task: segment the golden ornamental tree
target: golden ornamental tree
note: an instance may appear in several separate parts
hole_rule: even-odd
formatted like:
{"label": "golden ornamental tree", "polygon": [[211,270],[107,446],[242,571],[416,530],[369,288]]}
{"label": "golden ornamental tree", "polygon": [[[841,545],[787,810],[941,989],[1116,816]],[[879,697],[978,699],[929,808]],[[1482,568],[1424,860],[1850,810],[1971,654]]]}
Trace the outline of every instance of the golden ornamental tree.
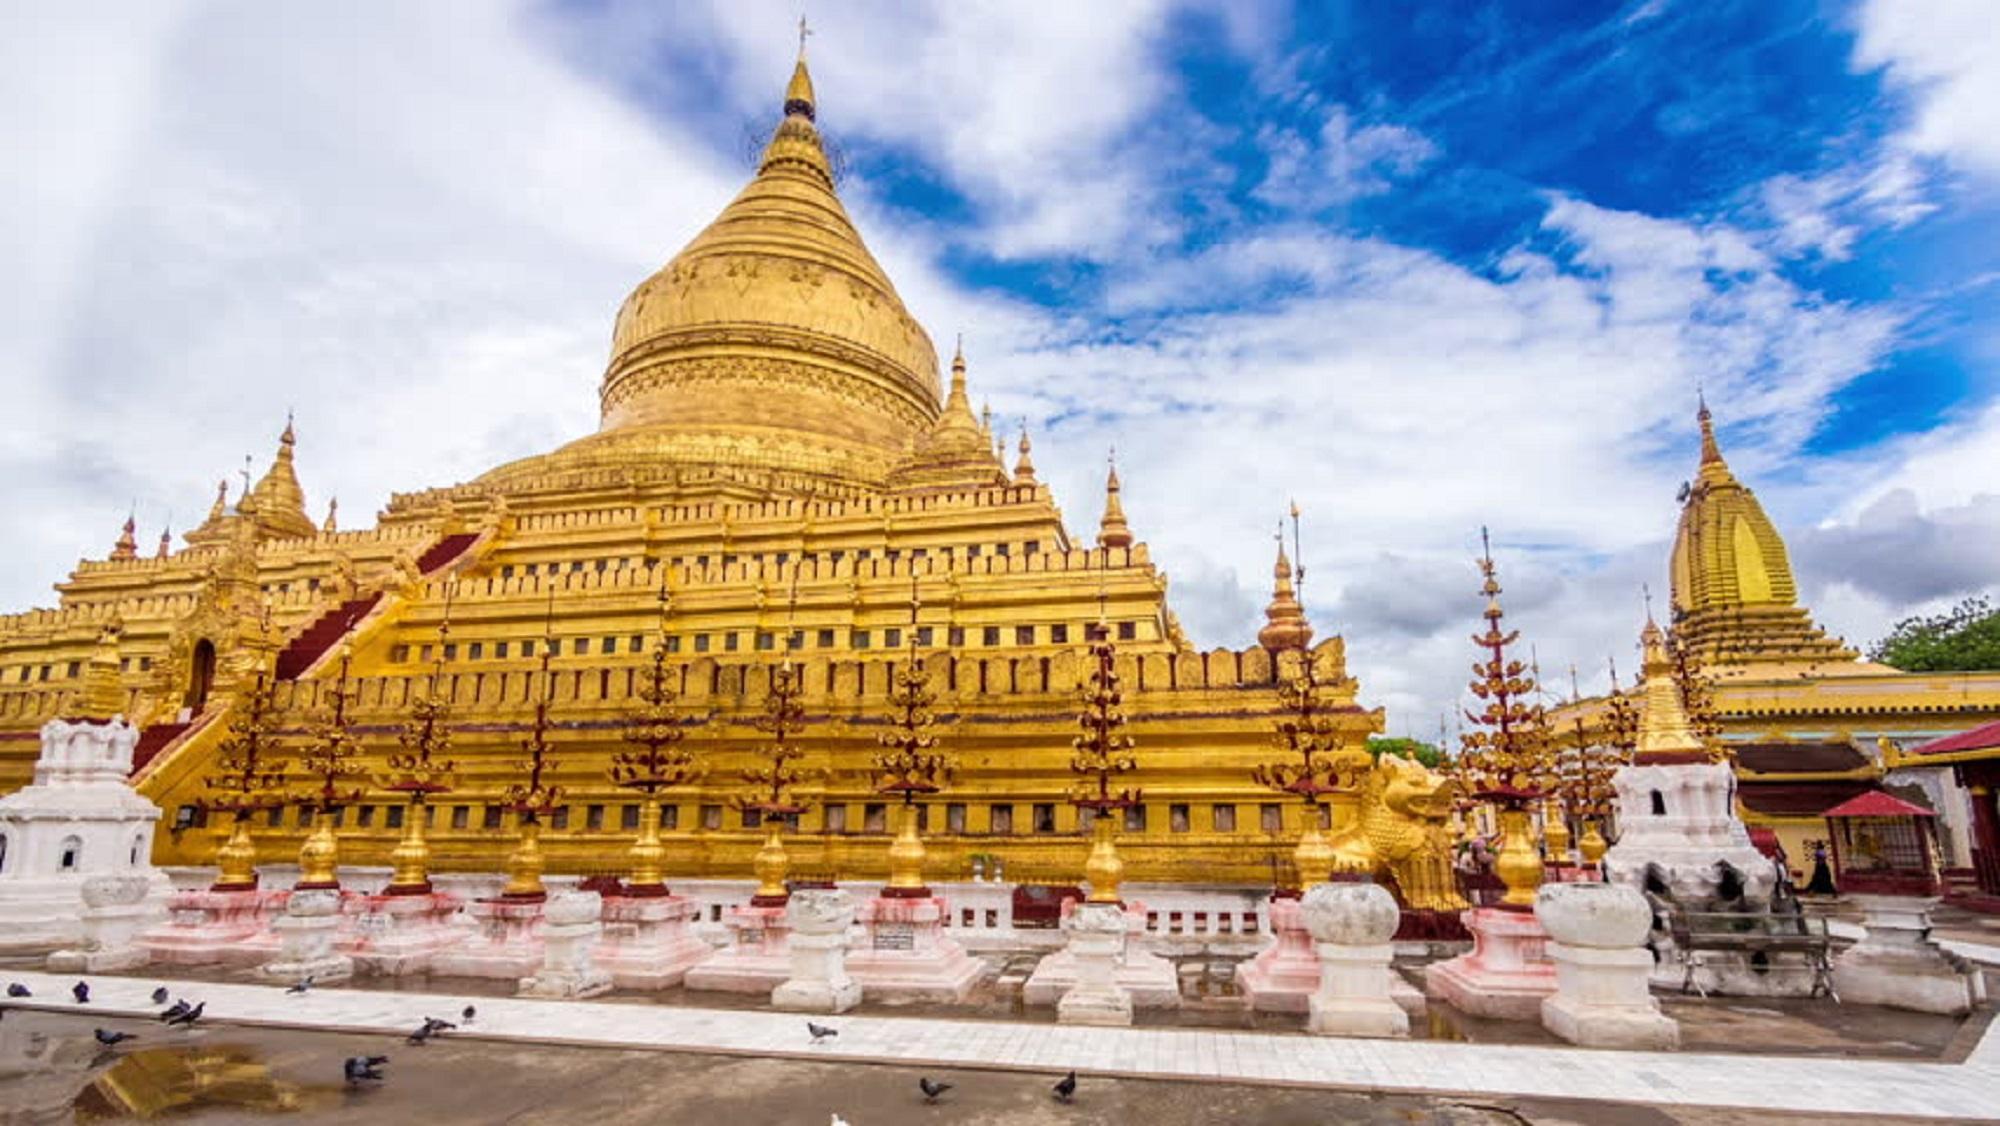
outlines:
{"label": "golden ornamental tree", "polygon": [[1137,769],[1136,740],[1124,730],[1128,721],[1122,706],[1122,691],[1115,667],[1116,650],[1107,625],[1101,621],[1087,628],[1087,638],[1095,666],[1078,691],[1080,706],[1078,721],[1083,733],[1074,737],[1070,769],[1080,780],[1071,787],[1068,802],[1092,813],[1093,843],[1084,871],[1091,886],[1087,902],[1120,904],[1119,890],[1124,866],[1116,852],[1114,815],[1141,803],[1142,791],[1136,788],[1114,788],[1113,779]]}
{"label": "golden ornamental tree", "polygon": [[1531,910],[1536,889],[1542,880],[1543,864],[1533,843],[1529,811],[1551,788],[1555,773],[1551,742],[1542,705],[1535,702],[1538,686],[1526,663],[1509,656],[1508,647],[1519,641],[1519,632],[1503,630],[1504,613],[1499,600],[1501,589],[1486,530],[1482,527],[1481,594],[1486,598],[1485,631],[1471,638],[1483,655],[1472,667],[1475,677],[1468,687],[1483,706],[1465,713],[1472,727],[1460,737],[1467,769],[1485,788],[1474,796],[1498,806],[1504,842],[1495,867],[1508,889],[1502,906]]}
{"label": "golden ornamental tree", "polygon": [[283,807],[287,775],[278,761],[282,715],[275,703],[275,684],[267,668],[259,668],[250,686],[231,709],[228,731],[217,749],[215,769],[203,778],[204,792],[196,804],[205,812],[228,812],[232,819],[230,835],[217,851],[218,875],[210,890],[235,891],[254,889],[259,881],[255,869],[256,851],[250,832],[250,821],[257,812]]}
{"label": "golden ornamental tree", "polygon": [[627,894],[644,898],[668,895],[664,877],[665,848],[660,839],[661,792],[695,783],[705,773],[694,755],[684,744],[685,733],[673,685],[674,671],[668,666],[667,629],[668,596],[664,586],[661,592],[661,629],[648,667],[637,690],[639,705],[625,717],[622,737],[635,749],[614,753],[608,775],[615,785],[642,794],[638,832],[629,854]]}
{"label": "golden ornamental tree", "polygon": [[937,697],[916,638],[917,600],[913,577],[912,620],[908,658],[894,676],[889,696],[890,728],[876,736],[883,750],[874,756],[875,791],[900,800],[900,822],[889,855],[889,879],[882,892],[885,897],[924,898],[930,894],[923,877],[925,851],[919,830],[920,814],[918,796],[939,794],[956,774],[950,755],[940,751],[934,709]]}
{"label": "golden ornamental tree", "polygon": [[307,747],[298,757],[298,771],[306,785],[293,793],[292,803],[311,819],[312,829],[300,849],[298,889],[338,889],[338,843],[333,824],[342,810],[360,800],[366,788],[358,783],[366,768],[361,760],[359,740],[353,733],[347,710],[355,694],[350,690],[351,644],[343,641],[340,652],[339,674],[329,689],[326,711],[310,728]]}

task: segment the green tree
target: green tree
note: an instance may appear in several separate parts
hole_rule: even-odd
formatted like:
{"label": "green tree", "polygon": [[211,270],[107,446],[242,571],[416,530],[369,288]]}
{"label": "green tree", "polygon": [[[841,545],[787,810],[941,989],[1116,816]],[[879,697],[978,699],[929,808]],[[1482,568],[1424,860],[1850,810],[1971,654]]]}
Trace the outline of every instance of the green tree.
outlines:
{"label": "green tree", "polygon": [[1411,759],[1428,768],[1437,768],[1444,760],[1444,754],[1437,746],[1411,738],[1397,737],[1369,736],[1366,745],[1367,751],[1374,757],[1378,758],[1385,753]]}
{"label": "green tree", "polygon": [[1869,659],[1909,672],[2000,670],[2000,611],[1996,611],[1985,596],[1965,600],[1945,614],[1908,618],[1898,622],[1889,634],[1869,648]]}

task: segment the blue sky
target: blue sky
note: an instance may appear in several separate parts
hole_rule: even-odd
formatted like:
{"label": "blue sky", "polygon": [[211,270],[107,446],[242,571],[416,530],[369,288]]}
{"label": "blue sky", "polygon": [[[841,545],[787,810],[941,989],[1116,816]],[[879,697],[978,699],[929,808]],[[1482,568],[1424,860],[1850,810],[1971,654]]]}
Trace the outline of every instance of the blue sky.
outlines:
{"label": "blue sky", "polygon": [[[1630,660],[1642,583],[1661,587],[1676,485],[1692,471],[1694,393],[1706,390],[1731,457],[1787,532],[1806,597],[1831,630],[1865,642],[1899,616],[1993,587],[2000,550],[2000,190],[2000,23],[1979,0],[1310,3],[1108,2],[1087,4],[815,3],[811,51],[823,126],[843,150],[848,208],[934,340],[966,334],[975,394],[1028,425],[1074,530],[1094,527],[1105,448],[1118,446],[1133,522],[1173,581],[1172,603],[1201,645],[1246,643],[1269,590],[1270,526],[1294,496],[1306,512],[1309,608],[1323,630],[1343,633],[1366,700],[1389,707],[1391,730],[1431,733],[1456,696],[1478,603],[1469,559],[1482,523],[1493,525],[1512,610],[1559,684],[1574,661],[1588,690],[1608,655]],[[0,179],[0,284],[1,377],[13,395],[0,530],[21,547],[0,568],[6,604],[36,604],[79,554],[102,555],[130,504],[148,530],[189,524],[246,451],[263,461],[286,408],[300,411],[302,476],[314,502],[337,492],[352,522],[397,490],[455,481],[590,430],[612,310],[727,201],[772,122],[795,46],[793,2],[432,4],[360,16],[297,4],[161,3],[143,14],[87,4],[0,16],[0,138],[40,158]]]}

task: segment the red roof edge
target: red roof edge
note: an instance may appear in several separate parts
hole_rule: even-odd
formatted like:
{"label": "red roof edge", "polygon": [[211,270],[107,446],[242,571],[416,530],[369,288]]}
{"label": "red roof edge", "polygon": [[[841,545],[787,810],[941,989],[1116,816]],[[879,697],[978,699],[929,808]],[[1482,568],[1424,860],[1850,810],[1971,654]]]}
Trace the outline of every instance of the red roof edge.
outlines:
{"label": "red roof edge", "polygon": [[1935,811],[1899,798],[1878,789],[1861,794],[1826,811],[1822,816],[1827,818],[1846,817],[1887,817],[1908,816],[1935,817]]}
{"label": "red roof edge", "polygon": [[1909,753],[1919,755],[1948,753],[1991,749],[2000,750],[2000,721],[1994,721],[1971,729],[1924,743],[1910,749]]}

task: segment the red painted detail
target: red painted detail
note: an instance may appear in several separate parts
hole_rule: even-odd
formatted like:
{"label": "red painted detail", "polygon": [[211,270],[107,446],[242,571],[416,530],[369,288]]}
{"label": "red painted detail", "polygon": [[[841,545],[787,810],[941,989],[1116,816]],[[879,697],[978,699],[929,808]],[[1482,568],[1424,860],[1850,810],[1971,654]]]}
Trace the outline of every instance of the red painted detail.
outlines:
{"label": "red painted detail", "polygon": [[323,614],[295,638],[280,654],[276,663],[275,675],[278,680],[295,680],[311,667],[381,600],[378,592],[365,597],[344,602]]}
{"label": "red painted detail", "polygon": [[1880,790],[1873,790],[1848,800],[1826,811],[1823,816],[1827,818],[1860,817],[1935,817],[1934,811],[1896,797]]}
{"label": "red painted detail", "polygon": [[186,723],[166,723],[150,725],[142,731],[135,746],[131,774],[135,776],[155,757],[171,743],[194,725],[191,721]]}
{"label": "red painted detail", "polygon": [[1922,755],[1994,749],[2000,751],[2000,721],[1995,721],[1953,735],[1940,738],[1914,747],[1908,753]]}
{"label": "red painted detail", "polygon": [[424,575],[428,575],[453,561],[471,547],[478,537],[476,533],[460,533],[442,537],[422,554],[417,561],[417,570]]}

